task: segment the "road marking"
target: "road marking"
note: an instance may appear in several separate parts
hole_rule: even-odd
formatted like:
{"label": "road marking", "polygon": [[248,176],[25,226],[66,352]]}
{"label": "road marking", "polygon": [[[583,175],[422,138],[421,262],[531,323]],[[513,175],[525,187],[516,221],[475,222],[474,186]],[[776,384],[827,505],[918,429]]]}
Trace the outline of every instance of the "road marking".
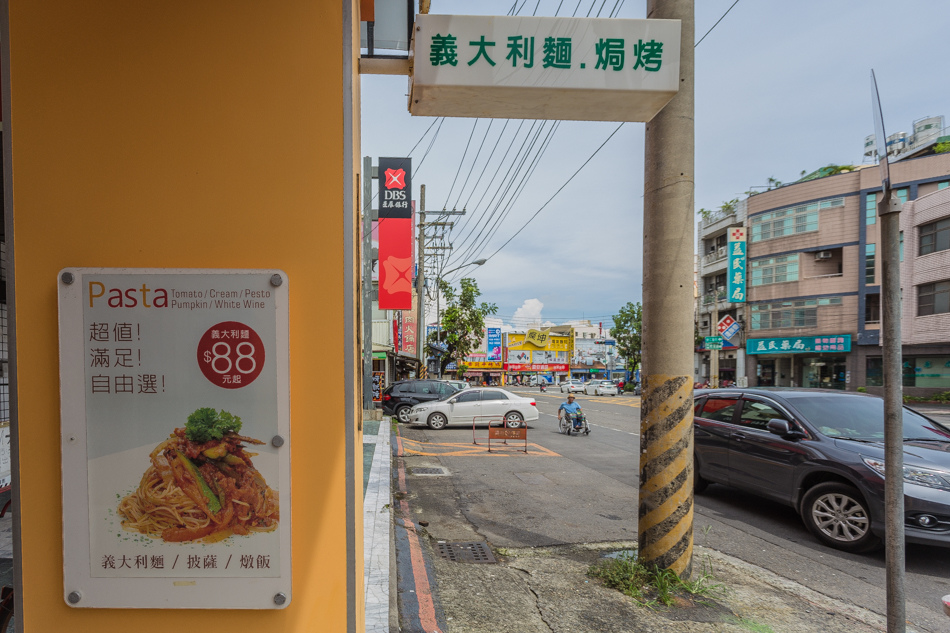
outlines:
{"label": "road marking", "polygon": [[[424,630],[434,633],[441,633],[434,606],[429,578],[426,568],[417,526],[410,518],[410,512],[407,500],[403,498],[398,500],[398,506],[405,524],[409,546],[410,562],[415,590],[415,597],[417,602],[419,622]],[[397,491],[405,495],[407,491],[405,467],[401,461],[398,466],[397,477]]]}
{"label": "road marking", "polygon": [[[423,442],[402,438],[397,444],[398,456],[412,455],[417,456],[507,456],[512,456],[507,453],[500,453],[493,450],[489,455],[487,451],[487,445],[477,445],[470,443],[443,443]],[[548,457],[560,457],[561,455],[537,444],[529,442],[527,456]],[[525,456],[522,451],[518,455]],[[518,442],[519,447],[524,446]]]}

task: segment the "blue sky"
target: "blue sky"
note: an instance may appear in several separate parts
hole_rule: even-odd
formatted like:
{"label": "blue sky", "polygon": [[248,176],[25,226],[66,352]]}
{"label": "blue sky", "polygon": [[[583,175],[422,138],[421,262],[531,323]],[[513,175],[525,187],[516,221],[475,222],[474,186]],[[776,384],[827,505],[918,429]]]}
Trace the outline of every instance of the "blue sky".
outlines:
{"label": "blue sky", "polygon": [[[912,130],[912,121],[928,116],[950,116],[950,84],[943,77],[950,49],[944,28],[948,20],[948,4],[939,0],[851,0],[780,2],[740,0],[696,49],[696,174],[695,207],[714,208],[773,177],[786,183],[827,164],[861,164],[864,137],[872,133],[870,69],[877,75],[887,133]],[[364,75],[361,80],[362,156],[404,156],[422,139],[413,153],[415,198],[420,184],[426,184],[428,211],[467,204],[468,214],[450,234],[458,252],[446,269],[491,255],[486,265],[464,269],[478,284],[484,300],[496,303],[503,321],[516,326],[536,317],[557,323],[582,318],[605,322],[627,301],[641,301],[642,261],[643,123],[626,123],[570,183],[506,246],[498,251],[617,128],[617,123],[563,121],[557,126],[520,196],[492,238],[482,243],[474,239],[499,183],[487,184],[520,124],[515,148],[535,122],[509,121],[480,185],[473,187],[505,122],[450,117],[430,129],[435,119],[408,115],[406,77]],[[624,0],[529,0],[517,3],[521,15],[567,15],[608,14],[618,6],[617,18],[645,18],[645,2]],[[432,0],[431,13],[508,15],[513,2]],[[696,37],[698,41],[727,11],[735,0],[696,0]],[[478,162],[471,162],[482,139],[486,141]],[[470,136],[471,148],[462,161]]]}

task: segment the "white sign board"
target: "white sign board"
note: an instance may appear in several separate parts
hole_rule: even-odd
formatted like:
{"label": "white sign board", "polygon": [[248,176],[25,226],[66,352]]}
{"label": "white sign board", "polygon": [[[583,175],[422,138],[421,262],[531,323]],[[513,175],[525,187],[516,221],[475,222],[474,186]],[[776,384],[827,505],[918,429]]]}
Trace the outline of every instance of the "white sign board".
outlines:
{"label": "white sign board", "polygon": [[417,15],[410,54],[412,67],[409,108],[412,115],[499,118],[620,121],[649,121],[675,96],[679,86],[681,21],[669,20],[436,15]]}
{"label": "white sign board", "polygon": [[63,500],[64,600],[73,607],[140,608],[236,608],[269,609],[285,607],[291,599],[289,358],[287,275],[275,270],[120,269],[71,268],[62,270],[58,278]]}

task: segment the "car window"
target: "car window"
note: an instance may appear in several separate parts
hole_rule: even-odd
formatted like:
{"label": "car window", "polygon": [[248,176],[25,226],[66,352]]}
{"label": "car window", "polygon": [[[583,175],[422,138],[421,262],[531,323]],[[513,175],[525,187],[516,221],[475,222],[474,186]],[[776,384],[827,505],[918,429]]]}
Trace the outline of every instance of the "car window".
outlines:
{"label": "car window", "polygon": [[451,384],[447,383],[439,383],[439,393],[443,396],[447,396],[452,394],[458,391],[456,387]]}
{"label": "car window", "polygon": [[439,388],[438,383],[431,381],[423,380],[425,381],[418,381],[415,383],[416,387],[416,392],[423,394],[439,394]]}
{"label": "car window", "polygon": [[700,417],[702,411],[703,405],[705,401],[702,397],[696,400],[694,408],[694,416]]}
{"label": "car window", "polygon": [[[817,395],[806,398],[795,398],[793,405],[822,433],[831,437],[855,438],[876,441],[884,440],[884,419],[883,402],[881,398],[853,395]],[[906,439],[923,439],[947,441],[950,437],[950,428],[940,423],[920,415],[904,407],[903,412],[903,434]]]}
{"label": "car window", "polygon": [[734,398],[708,398],[703,408],[702,417],[710,420],[726,422],[731,422],[738,400]]}
{"label": "car window", "polygon": [[486,390],[482,392],[481,401],[492,400],[508,400],[507,395],[502,392],[498,391],[490,390]]}
{"label": "car window", "polygon": [[395,389],[400,393],[415,393],[415,383],[408,382],[404,383],[396,384]]}
{"label": "car window", "polygon": [[472,402],[479,401],[480,397],[480,391],[476,390],[469,391],[460,393],[457,399],[457,402]]}
{"label": "car window", "polygon": [[779,419],[788,420],[787,416],[782,413],[777,409],[763,402],[750,400],[744,400],[740,420],[740,424],[754,428],[762,429],[766,429],[769,421],[772,419]]}

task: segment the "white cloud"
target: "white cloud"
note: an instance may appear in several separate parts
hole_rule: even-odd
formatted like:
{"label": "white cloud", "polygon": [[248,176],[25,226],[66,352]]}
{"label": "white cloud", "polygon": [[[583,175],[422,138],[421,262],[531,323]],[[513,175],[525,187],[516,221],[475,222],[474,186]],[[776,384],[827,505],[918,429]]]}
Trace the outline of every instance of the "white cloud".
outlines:
{"label": "white cloud", "polygon": [[540,300],[534,298],[525,300],[522,305],[515,312],[512,318],[512,324],[514,328],[525,328],[541,322],[541,315],[544,305]]}

